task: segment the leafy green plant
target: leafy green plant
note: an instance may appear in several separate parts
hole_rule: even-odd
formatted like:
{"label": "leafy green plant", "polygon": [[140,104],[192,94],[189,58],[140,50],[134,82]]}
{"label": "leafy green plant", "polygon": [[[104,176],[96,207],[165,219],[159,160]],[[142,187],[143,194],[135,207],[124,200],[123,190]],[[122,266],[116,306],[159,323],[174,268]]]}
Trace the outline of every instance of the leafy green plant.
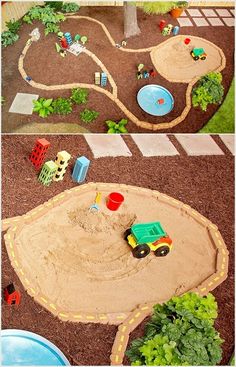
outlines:
{"label": "leafy green plant", "polygon": [[71,113],[72,111],[72,103],[70,99],[62,98],[58,97],[60,98],[55,99],[52,104],[54,111],[54,113],[61,115],[66,115]]}
{"label": "leafy green plant", "polygon": [[214,327],[214,320],[217,316],[217,305],[212,294],[202,297],[194,293],[187,293],[182,296],[173,298],[164,304],[154,306],[154,313],[149,323],[146,325],[144,337],[133,341],[130,348],[126,353],[133,365],[153,365],[160,366],[185,365],[187,366],[192,365],[197,366],[202,365],[206,366],[215,365],[220,362],[222,354],[221,345],[223,341]]}
{"label": "leafy green plant", "polygon": [[39,100],[35,101],[33,101],[34,107],[33,111],[38,113],[40,117],[44,118],[51,114],[54,110],[52,106],[53,99],[49,99],[41,98]]}
{"label": "leafy green plant", "polygon": [[26,14],[23,18],[23,21],[28,24],[33,24],[33,23],[30,16]]}
{"label": "leafy green plant", "polygon": [[2,95],[1,97],[1,104],[2,106],[5,102],[5,99]]}
{"label": "leafy green plant", "polygon": [[108,129],[107,133],[110,134],[114,134],[127,133],[128,131],[125,126],[128,122],[126,119],[122,119],[118,122],[117,123],[111,120],[108,120],[104,122],[108,125]]}
{"label": "leafy green plant", "polygon": [[9,31],[4,31],[3,33],[2,31],[1,38],[1,43],[3,47],[6,47],[13,44],[19,39],[19,35],[17,34],[15,34]]}
{"label": "leafy green plant", "polygon": [[72,101],[79,105],[79,104],[83,104],[87,103],[88,95],[89,93],[87,89],[80,88],[76,88],[72,90],[72,92],[71,97]]}
{"label": "leafy green plant", "polygon": [[50,33],[58,33],[60,30],[59,26],[57,24],[51,23],[47,23],[47,25],[45,27],[44,31],[45,35],[48,35]]}
{"label": "leafy green plant", "polygon": [[32,20],[40,20],[41,18],[41,16],[43,9],[41,6],[35,6],[31,8],[26,15]]}
{"label": "leafy green plant", "polygon": [[19,30],[21,26],[21,21],[17,20],[19,21],[15,21],[14,19],[12,20],[11,20],[8,22],[6,22],[6,25],[9,31],[14,34],[18,34],[17,33]]}
{"label": "leafy green plant", "polygon": [[222,83],[222,77],[221,73],[214,72],[210,72],[204,76],[198,81],[197,86],[193,89],[192,94],[192,102],[194,107],[200,106],[200,107],[203,111],[207,111],[208,104],[220,104],[222,101],[224,93],[224,88],[221,83]]}
{"label": "leafy green plant", "polygon": [[80,117],[83,122],[88,123],[92,122],[99,116],[99,112],[94,111],[94,110],[85,109],[80,113]]}
{"label": "leafy green plant", "polygon": [[189,5],[187,1],[176,1],[178,2],[174,2],[173,9],[178,8],[187,9]]}
{"label": "leafy green plant", "polygon": [[171,1],[157,1],[155,2],[140,2],[136,4],[142,8],[146,14],[165,14],[172,10],[174,8],[175,4],[175,2]]}
{"label": "leafy green plant", "polygon": [[63,5],[63,1],[45,1],[45,5],[50,7],[54,9],[55,11],[59,11],[61,10]]}
{"label": "leafy green plant", "polygon": [[62,7],[62,11],[66,13],[75,12],[77,12],[80,8],[80,6],[78,4],[74,3],[64,3]]}

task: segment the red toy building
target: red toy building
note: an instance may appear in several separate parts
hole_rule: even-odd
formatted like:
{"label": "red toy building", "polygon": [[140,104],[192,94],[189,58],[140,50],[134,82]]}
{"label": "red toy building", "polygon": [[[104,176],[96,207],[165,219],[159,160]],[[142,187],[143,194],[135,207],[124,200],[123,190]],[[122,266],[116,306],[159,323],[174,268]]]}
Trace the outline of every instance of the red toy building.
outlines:
{"label": "red toy building", "polygon": [[40,139],[38,139],[35,144],[35,146],[29,158],[31,162],[32,162],[36,169],[39,169],[41,166],[45,158],[46,153],[50,145],[50,143],[44,138]]}
{"label": "red toy building", "polygon": [[10,305],[15,305],[13,304],[19,305],[20,303],[21,296],[19,292],[15,290],[14,284],[12,283],[5,288],[4,289],[4,298],[6,302]]}
{"label": "red toy building", "polygon": [[66,38],[62,37],[64,38],[61,38],[60,43],[61,41],[61,46],[65,49],[69,48],[68,47],[68,44]]}
{"label": "red toy building", "polygon": [[161,30],[161,33],[164,28],[166,24],[166,21],[165,20],[161,20],[159,24],[160,32]]}

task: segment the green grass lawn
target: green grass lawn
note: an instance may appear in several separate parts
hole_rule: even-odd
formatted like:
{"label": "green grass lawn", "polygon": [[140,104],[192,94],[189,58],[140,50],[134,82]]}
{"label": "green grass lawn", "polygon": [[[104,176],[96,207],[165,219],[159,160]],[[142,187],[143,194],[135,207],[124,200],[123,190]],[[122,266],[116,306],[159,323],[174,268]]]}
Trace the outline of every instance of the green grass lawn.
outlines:
{"label": "green grass lawn", "polygon": [[199,130],[199,133],[234,133],[234,94],[235,90],[234,79],[233,80],[231,86],[225,99],[223,103],[216,113],[215,114],[201,130]]}

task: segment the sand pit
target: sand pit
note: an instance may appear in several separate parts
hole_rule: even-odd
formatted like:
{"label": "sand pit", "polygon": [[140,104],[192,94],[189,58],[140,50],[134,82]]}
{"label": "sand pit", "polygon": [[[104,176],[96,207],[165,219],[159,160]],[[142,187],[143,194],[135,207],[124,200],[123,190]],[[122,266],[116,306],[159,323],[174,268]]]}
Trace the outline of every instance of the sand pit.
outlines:
{"label": "sand pit", "polygon": [[[219,47],[203,38],[192,36],[182,36],[170,37],[167,41],[160,44],[151,51],[152,62],[157,70],[163,77],[172,82],[179,82],[188,83],[192,81],[193,79],[198,78],[212,71],[221,71],[225,66],[226,60],[223,52]],[[202,60],[194,61],[190,54],[191,50],[196,47],[204,49],[207,55],[206,60]],[[184,39],[189,37],[191,41],[189,45],[185,45]]]}
{"label": "sand pit", "polygon": [[[91,183],[66,191],[14,221],[3,221],[3,227],[10,227],[5,237],[5,241],[11,262],[28,293],[38,302],[63,320],[102,322],[118,324],[128,317],[131,312],[141,305],[150,305],[167,300],[174,295],[178,295],[190,290],[194,290],[204,294],[213,289],[227,277],[227,249],[215,225],[188,206],[159,192],[125,185]],[[129,247],[123,237],[124,231],[134,223],[140,223],[159,220],[173,241],[173,249],[166,257],[160,258],[151,253],[144,259],[134,258]],[[111,191],[121,192],[125,196],[125,201],[117,212],[112,212],[107,209],[105,203],[106,198]],[[95,213],[88,210],[98,191],[103,194],[99,212]]]}

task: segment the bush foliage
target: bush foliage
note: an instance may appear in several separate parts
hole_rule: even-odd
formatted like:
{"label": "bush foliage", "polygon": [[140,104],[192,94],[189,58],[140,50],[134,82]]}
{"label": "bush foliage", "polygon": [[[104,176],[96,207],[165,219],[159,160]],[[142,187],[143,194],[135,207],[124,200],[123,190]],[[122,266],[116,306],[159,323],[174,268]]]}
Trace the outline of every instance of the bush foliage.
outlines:
{"label": "bush foliage", "polygon": [[62,11],[66,13],[70,13],[77,12],[80,8],[78,4],[74,3],[66,3],[68,2],[64,3],[62,7]]}
{"label": "bush foliage", "polygon": [[74,88],[76,89],[72,89],[72,91],[71,98],[73,102],[79,105],[79,104],[83,104],[87,103],[89,93],[87,89],[79,88]]}
{"label": "bush foliage", "polygon": [[108,125],[108,129],[107,133],[110,134],[114,134],[127,133],[128,131],[125,126],[129,122],[125,119],[121,119],[119,122],[115,122],[111,120],[108,120],[104,122]]}
{"label": "bush foliage", "polygon": [[70,114],[72,111],[72,103],[70,99],[64,98],[58,97],[60,98],[55,99],[52,104],[54,111],[55,114],[64,115]]}
{"label": "bush foliage", "polygon": [[80,113],[80,117],[83,122],[88,123],[93,122],[99,115],[99,113],[93,110],[85,109]]}
{"label": "bush foliage", "polygon": [[214,366],[220,362],[222,356],[221,345],[223,341],[214,327],[214,320],[217,316],[217,306],[214,296],[210,294],[204,297],[202,297],[194,293],[187,293],[182,296],[173,298],[164,304],[154,306],[154,313],[150,321],[146,326],[144,337],[133,341],[130,348],[126,353],[133,365],[141,365],[170,366],[174,365],[187,366],[191,365],[196,366],[202,365],[207,366]]}

